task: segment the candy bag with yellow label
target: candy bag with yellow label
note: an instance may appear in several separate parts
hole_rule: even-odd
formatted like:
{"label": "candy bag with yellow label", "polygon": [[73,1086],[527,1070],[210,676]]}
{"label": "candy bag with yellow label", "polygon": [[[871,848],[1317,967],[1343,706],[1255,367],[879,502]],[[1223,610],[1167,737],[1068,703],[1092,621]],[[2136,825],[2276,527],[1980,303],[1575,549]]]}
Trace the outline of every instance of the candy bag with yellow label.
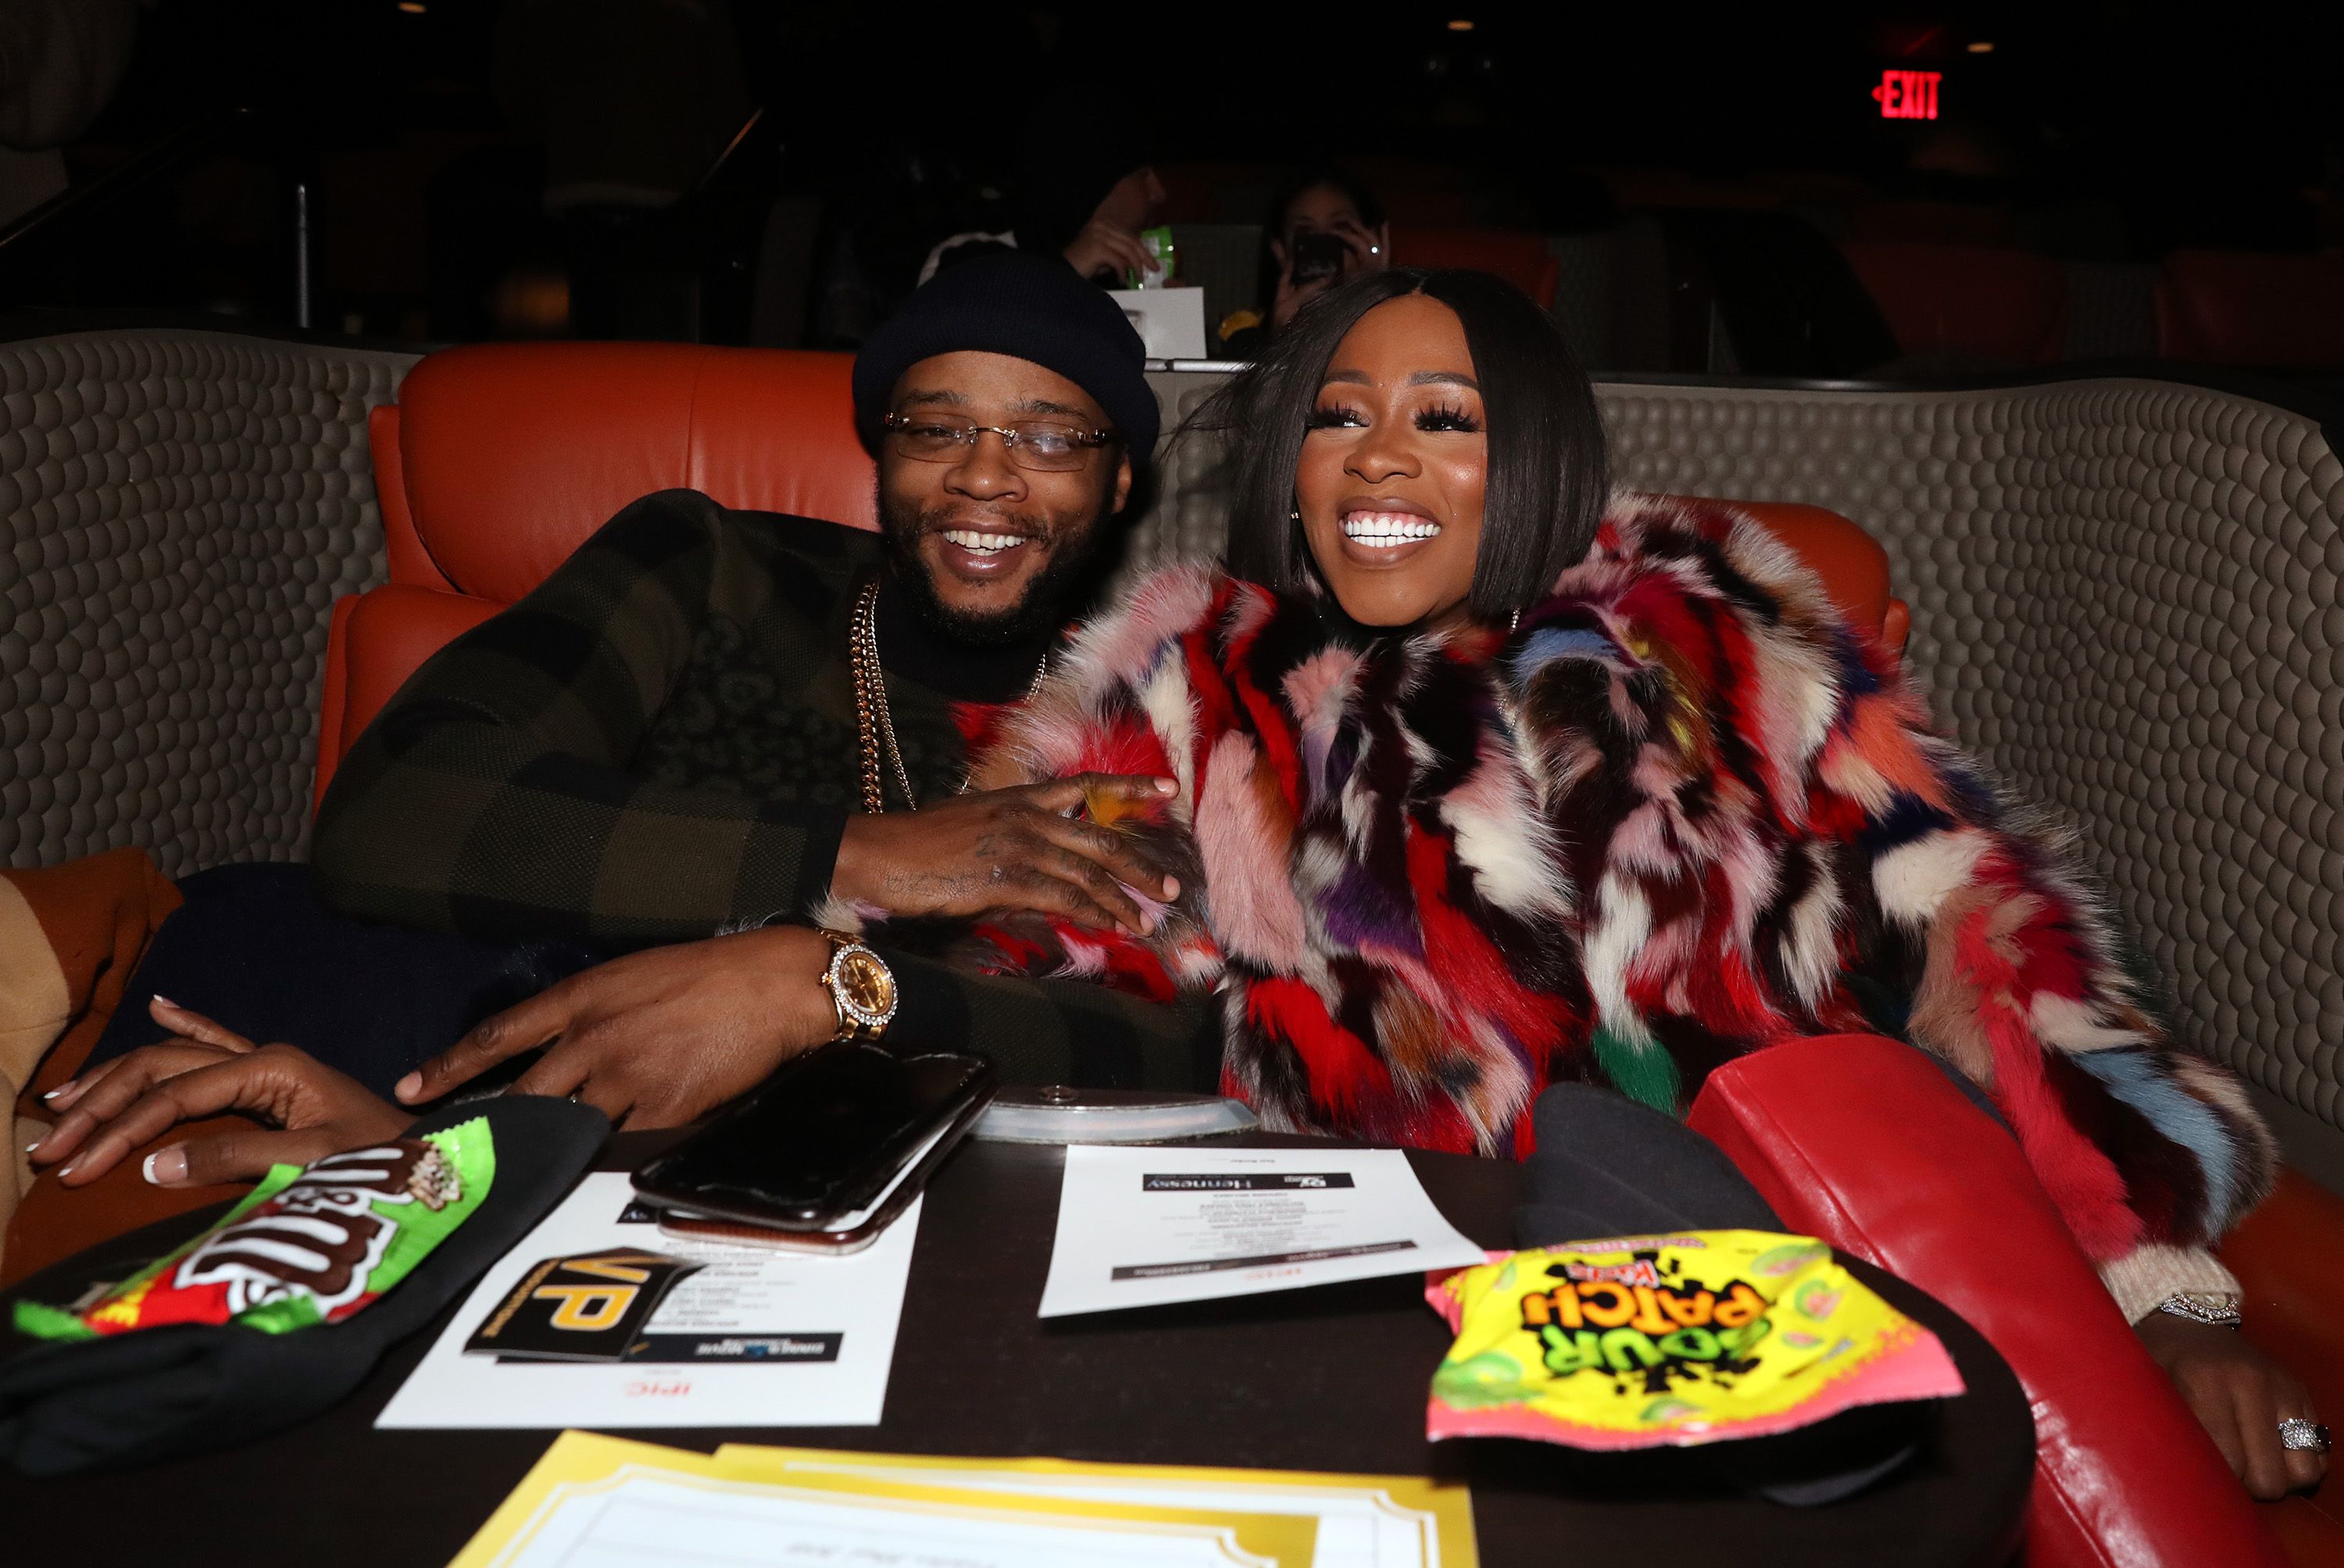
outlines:
{"label": "candy bag with yellow label", "polygon": [[1881,1300],[1834,1261],[1828,1246],[1814,1239],[1751,1230],[1705,1230],[1606,1239],[1499,1255],[1482,1265],[1430,1277],[1426,1296],[1457,1332],[1457,1340],[1432,1380],[1428,1436],[1512,1436],[1601,1450],[1696,1444],[1783,1432],[1865,1404],[1952,1396],[1964,1391],[1960,1374],[1937,1337]]}

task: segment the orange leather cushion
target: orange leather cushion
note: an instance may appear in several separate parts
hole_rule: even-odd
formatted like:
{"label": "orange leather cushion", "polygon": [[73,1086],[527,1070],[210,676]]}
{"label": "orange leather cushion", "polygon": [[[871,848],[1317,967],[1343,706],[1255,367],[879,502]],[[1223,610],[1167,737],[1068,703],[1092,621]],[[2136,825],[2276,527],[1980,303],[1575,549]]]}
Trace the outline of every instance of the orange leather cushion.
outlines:
{"label": "orange leather cushion", "polygon": [[1848,260],[1887,319],[1904,354],[1960,351],[2017,365],[2049,364],[2060,359],[2066,337],[2066,283],[2059,264],[2025,252],[1980,247],[1889,241],[1851,241],[1842,247]]}
{"label": "orange leather cushion", "polygon": [[1888,561],[1884,548],[1854,522],[1826,509],[1803,503],[1753,501],[1729,502],[1747,511],[1792,549],[1823,579],[1824,590],[1836,607],[1855,625],[1875,636],[1890,652],[1901,655],[1909,630],[1909,612],[1904,602],[1891,596]]}
{"label": "orange leather cushion", "polygon": [[2288,369],[2322,369],[2344,366],[2344,258],[2181,250],[2167,258],[2156,291],[2160,355],[2196,361]]}
{"label": "orange leather cushion", "polygon": [[[394,551],[395,579],[509,603],[528,592],[615,512],[642,495],[681,485],[703,490],[727,506],[792,512],[874,528],[874,470],[853,430],[849,355],[646,343],[553,343],[465,346],[427,357],[403,382],[395,422],[398,488],[429,569],[409,577]],[[395,455],[377,450],[378,471]]]}
{"label": "orange leather cushion", "polygon": [[1504,229],[1418,226],[1394,222],[1390,239],[1395,264],[1410,267],[1467,268],[1493,274],[1510,282],[1543,308],[1551,309],[1556,296],[1560,266],[1544,236]]}
{"label": "orange leather cushion", "polygon": [[454,638],[494,615],[503,607],[490,601],[438,590],[392,583],[338,602],[329,637],[313,803],[320,803],[337,764],[384,704],[424,662]]}

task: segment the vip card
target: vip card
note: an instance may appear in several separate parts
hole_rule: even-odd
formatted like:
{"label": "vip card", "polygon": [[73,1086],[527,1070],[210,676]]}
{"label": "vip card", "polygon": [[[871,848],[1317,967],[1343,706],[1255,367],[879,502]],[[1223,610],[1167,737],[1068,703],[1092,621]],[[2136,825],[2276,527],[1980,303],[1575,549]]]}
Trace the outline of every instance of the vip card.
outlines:
{"label": "vip card", "polygon": [[591,1254],[545,1259],[534,1265],[469,1340],[465,1351],[516,1360],[618,1361],[625,1359],[662,1300],[673,1286],[702,1265],[639,1249],[615,1248]]}

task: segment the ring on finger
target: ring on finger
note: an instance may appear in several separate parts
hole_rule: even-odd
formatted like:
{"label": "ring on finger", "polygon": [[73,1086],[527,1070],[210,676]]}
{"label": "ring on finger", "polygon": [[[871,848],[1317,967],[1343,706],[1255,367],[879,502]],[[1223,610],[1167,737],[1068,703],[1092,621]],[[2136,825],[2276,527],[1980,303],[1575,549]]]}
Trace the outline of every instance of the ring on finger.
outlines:
{"label": "ring on finger", "polygon": [[2326,1453],[2331,1449],[2328,1425],[2303,1418],[2288,1418],[2278,1423],[2282,1444],[2286,1450]]}

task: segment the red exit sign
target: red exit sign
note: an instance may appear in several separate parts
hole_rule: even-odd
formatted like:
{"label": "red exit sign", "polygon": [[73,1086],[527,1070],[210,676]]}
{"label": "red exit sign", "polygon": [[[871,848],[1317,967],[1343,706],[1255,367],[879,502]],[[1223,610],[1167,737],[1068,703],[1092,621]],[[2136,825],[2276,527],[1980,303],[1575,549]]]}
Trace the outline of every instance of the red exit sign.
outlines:
{"label": "red exit sign", "polygon": [[1871,95],[1880,105],[1882,117],[1895,119],[1935,119],[1938,116],[1938,96],[1942,72],[1885,69],[1879,84],[1872,89]]}

